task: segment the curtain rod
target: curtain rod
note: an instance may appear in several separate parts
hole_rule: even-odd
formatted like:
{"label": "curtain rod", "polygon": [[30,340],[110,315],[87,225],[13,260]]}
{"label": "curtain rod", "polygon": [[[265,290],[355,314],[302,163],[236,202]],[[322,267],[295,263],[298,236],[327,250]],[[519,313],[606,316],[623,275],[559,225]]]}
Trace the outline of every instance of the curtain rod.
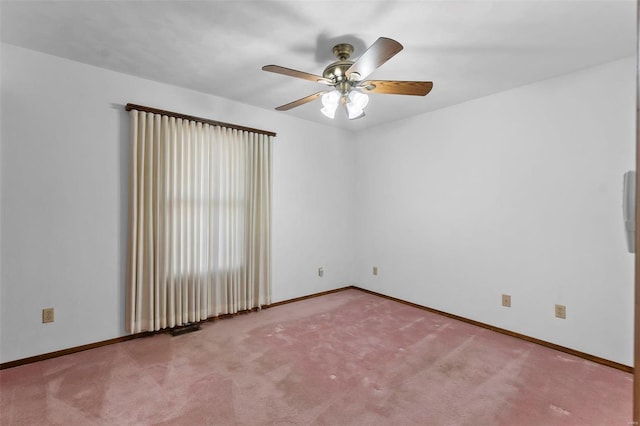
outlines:
{"label": "curtain rod", "polygon": [[246,127],[199,117],[187,115],[155,108],[135,104],[127,103],[125,107],[126,112],[135,109],[135,110],[168,116],[176,118],[185,119],[191,121],[196,121],[204,123],[238,130],[251,132],[275,137],[276,133],[274,132],[258,129]]}

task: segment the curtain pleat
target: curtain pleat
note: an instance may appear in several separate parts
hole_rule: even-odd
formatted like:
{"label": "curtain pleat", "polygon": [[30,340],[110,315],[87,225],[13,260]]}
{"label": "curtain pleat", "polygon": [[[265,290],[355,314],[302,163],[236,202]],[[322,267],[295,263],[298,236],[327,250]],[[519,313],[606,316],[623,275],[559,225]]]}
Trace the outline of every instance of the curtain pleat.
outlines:
{"label": "curtain pleat", "polygon": [[271,186],[272,136],[265,135],[150,113],[130,110],[131,140],[127,324],[130,332],[153,331],[203,320],[209,317],[259,307],[271,302]]}

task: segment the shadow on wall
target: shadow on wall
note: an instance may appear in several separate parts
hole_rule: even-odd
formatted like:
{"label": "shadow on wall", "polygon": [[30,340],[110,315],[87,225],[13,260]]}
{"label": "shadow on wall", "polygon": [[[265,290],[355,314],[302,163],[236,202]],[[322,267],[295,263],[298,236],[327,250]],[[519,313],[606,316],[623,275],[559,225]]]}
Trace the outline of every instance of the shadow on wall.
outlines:
{"label": "shadow on wall", "polygon": [[129,195],[129,180],[130,152],[129,131],[130,126],[129,119],[129,115],[125,108],[124,104],[111,103],[111,107],[118,111],[118,140],[114,142],[118,145],[119,171],[119,180],[118,237],[118,272],[119,282],[117,283],[118,289],[118,297],[121,302],[118,321],[121,335],[129,334],[126,330],[126,282],[128,249],[127,245],[128,237],[128,217]]}

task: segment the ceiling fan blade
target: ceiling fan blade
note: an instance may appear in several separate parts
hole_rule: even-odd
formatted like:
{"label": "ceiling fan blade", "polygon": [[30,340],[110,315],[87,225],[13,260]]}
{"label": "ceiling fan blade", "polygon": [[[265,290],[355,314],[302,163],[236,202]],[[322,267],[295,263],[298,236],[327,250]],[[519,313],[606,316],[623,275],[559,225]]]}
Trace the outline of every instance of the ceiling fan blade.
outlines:
{"label": "ceiling fan blade", "polygon": [[360,83],[359,87],[367,93],[394,94],[424,96],[430,92],[433,86],[433,82],[413,81],[400,81],[378,80],[369,80]]}
{"label": "ceiling fan blade", "polygon": [[351,77],[351,74],[356,73],[360,76],[359,79],[364,79],[375,70],[403,49],[403,46],[398,42],[392,39],[380,37],[356,60],[346,72],[347,77]]}
{"label": "ceiling fan blade", "polygon": [[281,111],[286,111],[304,104],[312,101],[316,99],[329,91],[321,91],[305,97],[297,100],[275,108],[276,110]]}
{"label": "ceiling fan blade", "polygon": [[320,83],[327,84],[332,84],[334,83],[330,80],[320,76],[288,68],[275,65],[267,65],[262,67],[262,70],[289,76],[303,79]]}

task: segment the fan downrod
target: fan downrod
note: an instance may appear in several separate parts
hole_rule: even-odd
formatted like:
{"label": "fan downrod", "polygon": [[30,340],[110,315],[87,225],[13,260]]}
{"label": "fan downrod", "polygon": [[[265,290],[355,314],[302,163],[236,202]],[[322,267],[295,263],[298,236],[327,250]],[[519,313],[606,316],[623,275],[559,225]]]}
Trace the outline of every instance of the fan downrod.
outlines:
{"label": "fan downrod", "polygon": [[343,44],[339,44],[334,46],[333,49],[333,53],[339,61],[345,61],[349,59],[354,50],[354,47],[350,44],[345,43]]}

